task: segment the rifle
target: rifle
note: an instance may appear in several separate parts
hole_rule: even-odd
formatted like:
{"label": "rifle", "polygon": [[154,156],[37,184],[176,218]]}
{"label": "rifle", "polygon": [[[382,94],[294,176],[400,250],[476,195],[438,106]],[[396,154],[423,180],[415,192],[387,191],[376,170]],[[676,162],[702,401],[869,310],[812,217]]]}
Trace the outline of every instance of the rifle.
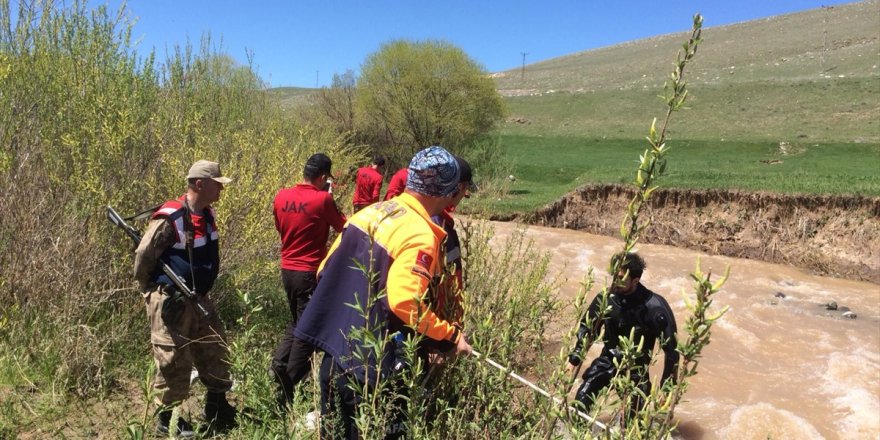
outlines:
{"label": "rifle", "polygon": [[[121,228],[134,242],[136,246],[141,242],[141,235],[121,217],[112,207],[108,205],[107,210],[108,220],[113,224]],[[184,280],[169,267],[166,263],[159,261],[162,270],[171,280],[179,291],[188,299],[195,299],[196,295],[186,284]],[[141,216],[142,212],[135,217]]]}

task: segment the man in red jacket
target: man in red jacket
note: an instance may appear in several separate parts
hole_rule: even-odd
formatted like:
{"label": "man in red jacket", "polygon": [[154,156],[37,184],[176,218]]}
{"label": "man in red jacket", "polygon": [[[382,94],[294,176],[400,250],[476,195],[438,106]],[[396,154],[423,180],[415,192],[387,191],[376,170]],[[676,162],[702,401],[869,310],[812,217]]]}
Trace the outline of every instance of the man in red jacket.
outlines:
{"label": "man in red jacket", "polygon": [[316,270],[326,254],[330,227],[341,233],[346,220],[339,211],[331,194],[326,191],[328,178],[332,178],[331,172],[332,160],[320,152],[309,157],[304,168],[302,182],[292,187],[280,190],[274,200],[273,207],[275,224],[281,240],[281,279],[287,296],[291,317],[290,323],[277,349],[271,365],[271,369],[279,385],[279,404],[284,408],[292,396],[293,387],[307,375],[310,369],[310,359],[314,349],[311,345],[294,337],[293,331],[311,296],[316,284]]}
{"label": "man in red jacket", "polygon": [[380,192],[383,180],[382,171],[385,164],[385,159],[381,156],[376,156],[370,166],[360,168],[357,172],[355,190],[353,198],[354,212],[357,212],[365,207],[377,202],[380,200]]}
{"label": "man in red jacket", "polygon": [[405,189],[407,180],[408,168],[404,167],[397,171],[391,178],[389,182],[384,200],[389,200],[394,197],[403,193]]}

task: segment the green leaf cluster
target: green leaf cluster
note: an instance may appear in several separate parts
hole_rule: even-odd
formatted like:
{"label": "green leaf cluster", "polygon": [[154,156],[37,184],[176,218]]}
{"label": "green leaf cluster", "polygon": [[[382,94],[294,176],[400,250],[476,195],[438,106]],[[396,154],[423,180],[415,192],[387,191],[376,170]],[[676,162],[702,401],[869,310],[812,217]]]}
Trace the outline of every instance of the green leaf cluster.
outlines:
{"label": "green leaf cluster", "polygon": [[402,162],[408,161],[416,151],[430,145],[442,145],[454,151],[463,151],[491,131],[504,115],[503,102],[486,70],[458,47],[448,42],[433,40],[420,41],[396,40],[385,44],[365,60],[352,94],[352,76],[347,74],[334,81],[335,96],[325,96],[325,113],[344,127],[351,127],[357,140]]}
{"label": "green leaf cluster", "polygon": [[276,285],[277,238],[268,209],[277,189],[299,182],[306,157],[321,150],[334,158],[336,167],[344,167],[363,157],[341,136],[291,120],[265,92],[265,85],[249,66],[237,63],[205,37],[196,48],[189,44],[173,47],[161,61],[154,53],[138,55],[130,40],[132,22],[125,7],[113,14],[103,5],[90,10],[85,1],[76,1],[67,6],[53,1],[15,2],[0,0],[0,208],[9,213],[0,217],[0,301],[9,306],[0,309],[0,322],[8,323],[0,335],[0,364],[21,362],[27,372],[8,381],[29,381],[47,389],[71,390],[78,396],[98,396],[113,385],[114,371],[138,361],[145,329],[131,323],[143,321],[143,304],[131,277],[131,246],[105,219],[103,211],[107,204],[128,215],[184,193],[186,169],[198,158],[220,161],[223,172],[234,179],[215,206],[218,213],[223,266],[213,294],[228,317],[242,308],[234,292]]}

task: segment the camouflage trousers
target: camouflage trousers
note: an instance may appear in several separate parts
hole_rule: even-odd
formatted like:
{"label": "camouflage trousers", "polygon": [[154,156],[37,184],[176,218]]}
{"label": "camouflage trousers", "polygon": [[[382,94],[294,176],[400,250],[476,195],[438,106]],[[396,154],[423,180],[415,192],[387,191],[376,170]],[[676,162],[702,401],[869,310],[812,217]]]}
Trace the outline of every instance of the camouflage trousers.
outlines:
{"label": "camouflage trousers", "polygon": [[163,303],[170,297],[162,292],[164,288],[160,287],[144,293],[145,306],[151,329],[151,340],[153,355],[157,369],[154,387],[157,393],[156,403],[160,405],[171,405],[185,400],[189,396],[192,367],[195,367],[199,374],[199,378],[209,392],[226,393],[231,387],[230,370],[225,332],[212,301],[205,295],[192,300],[185,299],[177,306],[183,308],[175,322],[170,324],[163,321],[162,314]]}

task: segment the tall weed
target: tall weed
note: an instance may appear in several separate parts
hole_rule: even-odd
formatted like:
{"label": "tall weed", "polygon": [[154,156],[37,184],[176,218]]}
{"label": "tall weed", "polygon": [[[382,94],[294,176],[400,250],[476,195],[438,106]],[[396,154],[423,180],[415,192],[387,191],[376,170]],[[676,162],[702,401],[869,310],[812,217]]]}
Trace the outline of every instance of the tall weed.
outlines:
{"label": "tall weed", "polygon": [[277,243],[269,207],[277,189],[300,181],[302,165],[310,154],[321,150],[337,160],[338,167],[357,161],[363,155],[338,134],[313,130],[287,118],[265,92],[263,83],[248,66],[239,66],[205,37],[197,51],[190,44],[176,48],[160,63],[153,52],[140,57],[130,44],[131,22],[124,7],[114,14],[103,6],[90,10],[82,0],[65,7],[51,1],[12,2],[0,0],[0,207],[5,213],[0,219],[0,319],[4,324],[0,340],[0,388],[12,404],[4,406],[20,430],[50,422],[47,411],[25,409],[34,402],[52,401],[48,407],[60,412],[71,399],[102,397],[119,390],[118,379],[132,376],[149,359],[148,332],[140,297],[131,278],[131,245],[104,219],[103,208],[108,203],[124,213],[132,213],[182,194],[186,169],[198,158],[217,160],[234,180],[216,206],[222,239],[222,272],[214,294],[235,333],[235,319],[247,309],[233,293],[240,290],[274,293],[266,303],[283,301],[277,293]]}

